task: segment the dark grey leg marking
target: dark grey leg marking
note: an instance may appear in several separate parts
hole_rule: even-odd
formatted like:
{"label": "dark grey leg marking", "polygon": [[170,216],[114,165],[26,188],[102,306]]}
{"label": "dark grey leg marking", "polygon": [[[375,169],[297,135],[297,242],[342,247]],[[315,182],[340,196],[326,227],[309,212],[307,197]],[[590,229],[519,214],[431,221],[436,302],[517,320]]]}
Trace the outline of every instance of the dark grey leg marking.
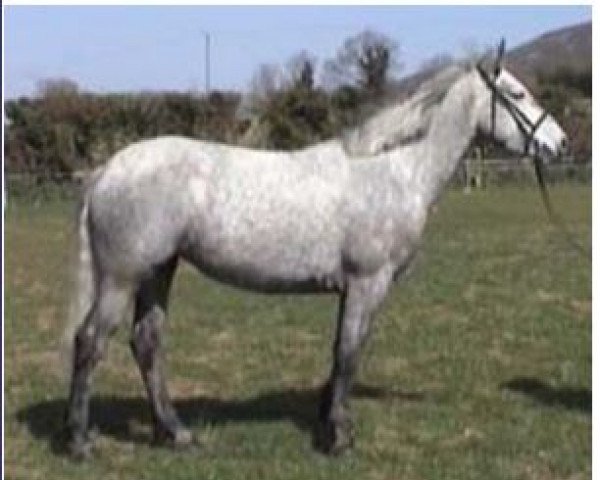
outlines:
{"label": "dark grey leg marking", "polygon": [[353,278],[349,282],[347,290],[343,294],[340,301],[337,328],[333,351],[333,365],[330,378],[323,390],[319,413],[320,422],[318,440],[319,446],[325,453],[338,454],[353,444],[353,425],[349,414],[348,397],[351,386],[351,382],[357,367],[360,348],[364,344],[369,331],[369,326],[372,315],[383,299],[391,282],[392,274],[391,270],[386,268],[372,277]]}
{"label": "dark grey leg marking", "polygon": [[161,325],[166,318],[168,298],[170,288],[177,263],[177,259],[173,259],[155,270],[153,277],[142,282],[136,296],[134,319],[131,342],[131,347],[146,387],[152,415],[154,430],[154,442],[159,443],[166,443],[176,446],[186,446],[192,442],[192,434],[184,428],[176,413],[169,396],[166,384],[163,368],[163,357],[161,345]]}
{"label": "dark grey leg marking", "polygon": [[95,301],[86,318],[75,334],[73,365],[70,393],[66,416],[66,424],[68,439],[68,449],[73,456],[80,459],[89,457],[91,453],[91,444],[88,431],[91,376],[94,368],[105,352],[108,339],[122,319],[130,299],[130,290],[127,286],[118,285],[111,279],[104,279],[99,285]]}

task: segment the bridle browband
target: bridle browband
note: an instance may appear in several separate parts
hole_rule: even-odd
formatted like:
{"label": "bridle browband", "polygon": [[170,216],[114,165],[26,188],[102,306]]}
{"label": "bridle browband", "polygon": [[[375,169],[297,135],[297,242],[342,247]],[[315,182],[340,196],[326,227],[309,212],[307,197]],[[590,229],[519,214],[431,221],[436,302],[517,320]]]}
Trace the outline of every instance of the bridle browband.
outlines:
{"label": "bridle browband", "polygon": [[[496,66],[493,79],[479,62],[476,66],[478,72],[491,93],[491,135],[494,136],[496,119],[496,103],[500,102],[512,117],[524,138],[524,146],[522,158],[529,156],[529,149],[534,139],[535,134],[549,114],[547,110],[544,110],[536,122],[532,122],[495,84],[500,72],[499,65]],[[563,220],[556,214],[552,206],[543,173],[543,164],[538,144],[534,143],[535,150],[531,157],[533,161],[536,176],[544,205],[551,221],[562,233],[566,241],[575,249],[587,257],[591,259],[591,251],[587,249],[576,240],[566,227]],[[499,56],[500,58],[504,49],[502,44]]]}

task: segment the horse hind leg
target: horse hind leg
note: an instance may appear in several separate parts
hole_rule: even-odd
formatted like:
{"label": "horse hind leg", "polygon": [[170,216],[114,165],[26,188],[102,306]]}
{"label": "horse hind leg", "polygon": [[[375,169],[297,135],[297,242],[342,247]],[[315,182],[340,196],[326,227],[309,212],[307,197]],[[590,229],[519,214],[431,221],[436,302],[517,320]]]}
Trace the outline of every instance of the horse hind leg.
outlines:
{"label": "horse hind leg", "polygon": [[130,302],[132,289],[130,285],[105,276],[98,282],[98,286],[94,301],[83,323],[75,332],[70,394],[66,415],[66,423],[68,438],[68,448],[73,457],[82,459],[89,457],[91,453],[91,444],[88,431],[91,376],[95,366],[105,353],[108,340],[124,316]]}
{"label": "horse hind leg", "polygon": [[163,362],[161,344],[161,325],[166,318],[168,297],[177,262],[176,257],[155,269],[153,276],[142,282],[136,296],[135,303],[135,309],[131,340],[131,348],[140,370],[146,388],[151,410],[154,430],[154,443],[166,443],[176,447],[186,446],[192,443],[192,435],[181,423],[169,397],[163,370]]}

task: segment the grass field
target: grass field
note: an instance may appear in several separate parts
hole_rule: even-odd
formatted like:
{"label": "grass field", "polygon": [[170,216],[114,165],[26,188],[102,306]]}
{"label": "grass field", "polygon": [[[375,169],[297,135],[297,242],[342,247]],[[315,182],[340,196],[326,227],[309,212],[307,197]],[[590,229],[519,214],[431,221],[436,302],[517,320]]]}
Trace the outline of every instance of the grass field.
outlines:
{"label": "grass field", "polygon": [[[504,188],[466,195],[449,191],[431,218],[421,255],[408,279],[394,287],[377,319],[375,331],[363,356],[352,403],[358,435],[354,451],[339,458],[326,458],[312,448],[312,427],[316,418],[317,390],[328,373],[335,301],[327,296],[266,296],[242,292],[202,278],[186,266],[177,275],[166,334],[170,386],[180,412],[202,445],[185,453],[150,446],[150,420],[142,383],[127,345],[127,328],[120,329],[95,377],[91,419],[97,430],[95,457],[90,463],[74,463],[60,453],[59,436],[67,386],[59,350],[69,285],[67,270],[72,207],[64,203],[48,203],[34,207],[15,203],[7,209],[5,243],[5,476],[11,479],[278,479],[571,479],[591,478],[591,301],[592,295],[591,262],[569,248],[548,222],[536,189]],[[591,187],[573,186],[552,189],[552,196],[578,239],[589,245],[591,236]]]}

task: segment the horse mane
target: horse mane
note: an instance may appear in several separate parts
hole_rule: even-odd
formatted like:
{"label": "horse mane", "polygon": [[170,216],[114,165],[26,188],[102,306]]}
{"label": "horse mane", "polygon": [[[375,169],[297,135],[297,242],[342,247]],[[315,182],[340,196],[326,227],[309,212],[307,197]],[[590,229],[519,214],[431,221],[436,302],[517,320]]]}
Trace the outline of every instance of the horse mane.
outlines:
{"label": "horse mane", "polygon": [[455,83],[466,71],[465,65],[455,63],[439,71],[435,72],[433,76],[423,81],[416,91],[406,99],[382,110],[374,115],[361,125],[341,136],[341,143],[349,156],[371,156],[396,147],[417,142],[427,134],[434,113],[442,102],[450,89]]}

